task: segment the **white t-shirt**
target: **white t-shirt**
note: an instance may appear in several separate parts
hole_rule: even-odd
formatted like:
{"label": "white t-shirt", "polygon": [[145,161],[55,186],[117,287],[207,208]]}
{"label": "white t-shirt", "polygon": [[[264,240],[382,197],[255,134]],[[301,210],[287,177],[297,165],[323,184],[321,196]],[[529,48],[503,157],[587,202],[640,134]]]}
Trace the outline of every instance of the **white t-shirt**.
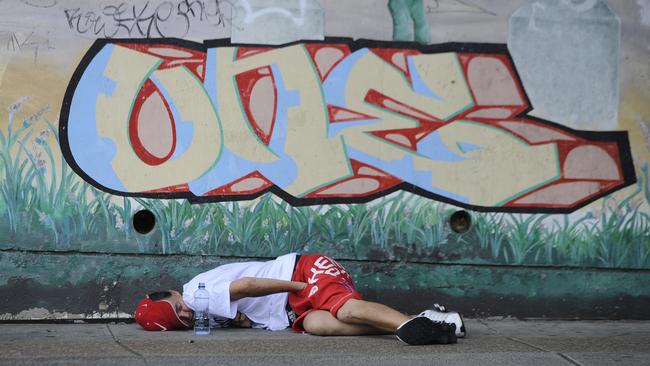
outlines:
{"label": "white t-shirt", "polygon": [[246,262],[226,264],[196,276],[183,286],[183,300],[190,308],[194,309],[194,293],[198,288],[200,282],[205,283],[205,287],[209,294],[209,311],[211,315],[233,319],[238,311],[244,314],[253,322],[264,328],[271,330],[279,330],[287,328],[289,324],[286,311],[286,304],[289,295],[285,292],[259,297],[250,297],[232,301],[230,299],[229,289],[231,282],[244,277],[266,278],[290,281],[292,277],[297,253],[291,253],[266,262]]}

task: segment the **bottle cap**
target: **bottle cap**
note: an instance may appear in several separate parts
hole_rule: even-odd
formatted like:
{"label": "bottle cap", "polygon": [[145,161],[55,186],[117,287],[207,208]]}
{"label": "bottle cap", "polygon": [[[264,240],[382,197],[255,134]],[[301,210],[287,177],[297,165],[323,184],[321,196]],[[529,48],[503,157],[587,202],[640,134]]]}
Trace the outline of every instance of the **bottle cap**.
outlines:
{"label": "bottle cap", "polygon": [[205,283],[201,282],[200,282],[198,286],[200,288],[205,288]]}

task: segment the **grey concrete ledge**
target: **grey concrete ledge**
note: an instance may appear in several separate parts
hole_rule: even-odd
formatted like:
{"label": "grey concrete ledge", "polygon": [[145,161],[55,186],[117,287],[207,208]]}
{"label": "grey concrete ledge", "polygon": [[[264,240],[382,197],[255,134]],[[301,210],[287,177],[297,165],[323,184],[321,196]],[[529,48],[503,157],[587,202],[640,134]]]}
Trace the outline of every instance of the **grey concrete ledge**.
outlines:
{"label": "grey concrete ledge", "polygon": [[197,336],[190,332],[146,332],[135,324],[0,324],[0,365],[89,365],[185,365],[208,364],[233,365],[290,365],[294,364],[343,365],[349,364],[360,365],[484,365],[488,364],[509,365],[533,364],[538,365],[633,365],[650,364],[650,321],[545,321],[477,320],[471,319],[466,321],[470,334],[455,345],[407,346],[390,336],[346,337],[320,337],[286,331],[275,332],[239,329],[215,331],[209,336]]}

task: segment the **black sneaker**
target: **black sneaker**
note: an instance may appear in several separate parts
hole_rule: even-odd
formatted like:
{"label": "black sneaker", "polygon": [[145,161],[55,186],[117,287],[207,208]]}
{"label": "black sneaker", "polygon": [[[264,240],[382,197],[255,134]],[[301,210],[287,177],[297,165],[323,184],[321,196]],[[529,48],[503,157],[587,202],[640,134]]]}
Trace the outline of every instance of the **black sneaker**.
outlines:
{"label": "black sneaker", "polygon": [[462,316],[457,312],[453,311],[449,311],[443,306],[436,303],[432,309],[426,310],[419,314],[419,316],[428,318],[435,322],[436,321],[440,321],[448,323],[453,323],[456,327],[456,335],[458,338],[462,338],[466,336],[466,330]]}
{"label": "black sneaker", "polygon": [[438,343],[439,344],[450,344],[457,343],[457,338],[455,332],[455,324],[440,322],[435,322],[425,317],[415,317],[405,322],[397,328],[396,336],[399,340],[410,345],[422,345]]}
{"label": "black sneaker", "polygon": [[443,334],[438,337],[434,337],[431,343],[446,344],[453,344],[457,343],[457,335],[456,328],[455,324],[439,321],[432,321],[435,325]]}

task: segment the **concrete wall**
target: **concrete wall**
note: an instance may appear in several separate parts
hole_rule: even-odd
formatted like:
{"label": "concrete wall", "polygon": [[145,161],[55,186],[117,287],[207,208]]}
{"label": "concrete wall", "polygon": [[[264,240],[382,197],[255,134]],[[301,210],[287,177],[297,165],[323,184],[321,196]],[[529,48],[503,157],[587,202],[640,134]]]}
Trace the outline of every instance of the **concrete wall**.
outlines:
{"label": "concrete wall", "polygon": [[7,106],[0,121],[0,316],[1,320],[129,317],[138,299],[150,290],[176,288],[200,271],[231,261],[271,258],[291,251],[327,253],[350,268],[363,295],[414,312],[440,301],[471,316],[647,318],[650,299],[650,195],[648,167],[650,160],[649,1],[600,0],[498,1],[476,0],[350,1],[196,0],[106,1],[0,0],[0,106]]}

